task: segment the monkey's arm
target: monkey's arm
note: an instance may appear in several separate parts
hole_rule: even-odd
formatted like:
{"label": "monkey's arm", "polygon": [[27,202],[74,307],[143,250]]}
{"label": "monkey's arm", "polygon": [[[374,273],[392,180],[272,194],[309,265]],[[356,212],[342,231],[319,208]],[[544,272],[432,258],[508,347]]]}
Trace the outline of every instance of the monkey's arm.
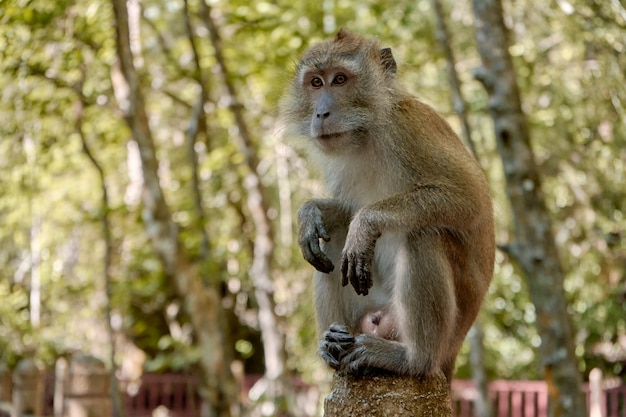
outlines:
{"label": "monkey's arm", "polygon": [[348,210],[335,199],[315,199],[307,201],[298,211],[299,237],[299,244],[302,252],[305,259],[319,271],[324,273],[328,273],[334,270],[334,266],[331,261],[321,249],[319,240],[320,238],[327,242],[330,241],[330,236],[334,230],[340,227],[345,227],[350,222],[350,214]]}
{"label": "monkey's arm", "polygon": [[396,194],[375,203],[364,207],[356,213],[350,224],[341,260],[342,282],[344,286],[351,283],[358,294],[367,295],[372,285],[371,270],[376,242],[383,232],[388,230],[412,232],[423,230],[443,230],[462,235],[474,225],[481,215],[481,209],[488,213],[491,209],[484,209],[481,205],[480,194],[470,188],[470,184],[464,189],[447,185],[420,185],[410,192]]}

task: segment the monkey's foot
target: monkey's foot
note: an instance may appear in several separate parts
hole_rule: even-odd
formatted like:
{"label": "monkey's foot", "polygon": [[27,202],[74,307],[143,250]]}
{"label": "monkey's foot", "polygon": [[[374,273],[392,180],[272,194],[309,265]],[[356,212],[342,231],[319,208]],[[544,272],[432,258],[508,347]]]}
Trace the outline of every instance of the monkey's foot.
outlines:
{"label": "monkey's foot", "polygon": [[336,370],[339,369],[343,358],[352,350],[355,340],[354,336],[349,332],[346,326],[335,324],[333,324],[324,334],[320,342],[319,349],[320,356],[330,367]]}
{"label": "monkey's foot", "polygon": [[340,366],[341,370],[349,374],[357,376],[363,375],[367,372],[382,373],[387,373],[417,376],[417,373],[410,369],[405,346],[400,343],[367,334],[360,334],[354,338],[353,346],[347,354],[343,356]]}

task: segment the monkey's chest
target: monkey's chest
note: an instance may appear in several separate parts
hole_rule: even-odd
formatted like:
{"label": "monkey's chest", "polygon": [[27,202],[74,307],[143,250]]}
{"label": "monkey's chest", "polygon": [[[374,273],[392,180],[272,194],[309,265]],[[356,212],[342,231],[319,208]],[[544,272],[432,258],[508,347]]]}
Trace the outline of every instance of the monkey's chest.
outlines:
{"label": "monkey's chest", "polygon": [[402,184],[407,182],[398,177],[398,171],[387,167],[380,155],[371,155],[371,152],[364,152],[329,160],[324,167],[325,172],[326,186],[329,193],[354,211],[356,211],[365,206],[383,200],[389,196],[402,191]]}

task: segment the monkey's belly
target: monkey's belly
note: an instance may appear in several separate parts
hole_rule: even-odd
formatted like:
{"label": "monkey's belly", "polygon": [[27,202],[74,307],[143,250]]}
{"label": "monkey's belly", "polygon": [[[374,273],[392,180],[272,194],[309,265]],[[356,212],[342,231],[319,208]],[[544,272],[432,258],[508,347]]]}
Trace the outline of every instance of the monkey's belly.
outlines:
{"label": "monkey's belly", "polygon": [[378,240],[375,247],[374,270],[374,285],[379,286],[385,290],[386,298],[386,302],[389,300],[396,274],[404,272],[409,266],[408,248],[406,242],[406,233],[402,232],[385,232]]}
{"label": "monkey's belly", "polygon": [[386,232],[377,241],[373,262],[372,275],[373,285],[366,296],[358,295],[350,283],[345,288],[341,284],[340,259],[343,246],[343,239],[333,239],[325,245],[323,250],[330,258],[335,266],[335,270],[329,274],[316,273],[316,306],[319,331],[325,331],[333,323],[346,325],[354,330],[360,327],[360,321],[363,315],[374,310],[389,307],[394,279],[397,273],[404,273],[408,265],[408,251],[406,245],[406,233],[392,233]]}

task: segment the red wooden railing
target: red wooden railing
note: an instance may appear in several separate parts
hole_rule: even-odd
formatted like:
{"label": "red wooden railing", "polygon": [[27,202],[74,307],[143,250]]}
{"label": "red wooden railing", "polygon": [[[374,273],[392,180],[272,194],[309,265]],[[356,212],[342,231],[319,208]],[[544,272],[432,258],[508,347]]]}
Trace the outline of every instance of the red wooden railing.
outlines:
{"label": "red wooden railing", "polygon": [[[548,396],[545,381],[516,381],[496,380],[489,383],[488,394],[494,415],[498,417],[542,417],[547,415]],[[475,417],[473,403],[477,395],[472,381],[454,380],[452,386],[453,405],[456,417]]]}
{"label": "red wooden railing", "polygon": [[[197,415],[197,408],[200,402],[198,397],[194,394],[196,386],[196,381],[193,377],[177,375],[147,375],[142,376],[141,388],[136,398],[129,402],[127,397],[126,407],[127,415],[133,417],[148,417],[156,407],[160,405],[168,408],[177,417],[191,417]],[[493,407],[494,417],[547,417],[548,395],[545,381],[518,381],[496,380],[489,384],[489,398]],[[456,417],[475,417],[473,403],[476,396],[476,391],[472,382],[463,380],[454,380],[452,386],[453,408]],[[604,387],[602,394],[603,417],[626,417],[626,385],[616,382]],[[185,403],[180,399],[185,395],[191,395],[195,401]],[[589,403],[588,387],[586,385],[587,398]],[[246,389],[252,384],[248,383]]]}
{"label": "red wooden railing", "polygon": [[152,417],[155,409],[162,407],[166,409],[175,417],[194,417],[199,416],[201,400],[197,392],[197,380],[194,376],[179,374],[144,374],[138,383],[124,382],[122,387],[125,391],[124,400],[126,415],[130,417]]}
{"label": "red wooden railing", "polygon": [[[198,417],[201,401],[197,393],[198,381],[194,376],[178,374],[144,374],[139,382],[121,381],[121,386],[124,390],[124,404],[127,417],[152,417],[155,409],[162,407],[175,417]],[[490,382],[488,395],[494,411],[494,417],[547,417],[548,396],[545,381],[516,381],[496,380]],[[626,385],[618,380],[605,380],[602,390],[600,407],[603,417],[626,417]],[[472,381],[456,380],[452,383],[453,410],[456,417],[476,417],[474,411],[474,403],[477,393]],[[52,415],[52,398],[54,378],[49,376],[46,380],[46,397],[44,415]],[[247,390],[258,378],[248,376],[243,388]],[[587,409],[589,410],[590,397],[588,386],[584,385],[587,398]],[[298,385],[302,391],[307,391],[301,380]],[[8,414],[0,406],[0,417]]]}
{"label": "red wooden railing", "polygon": [[[548,408],[548,393],[546,383],[542,381],[518,381],[496,380],[489,383],[488,394],[495,417],[546,417]],[[619,381],[613,380],[606,383],[602,390],[601,399],[602,417],[626,417],[626,385]],[[456,417],[475,417],[473,402],[477,394],[472,381],[456,380],[452,384],[453,410]],[[590,396],[588,384],[584,384],[587,401],[587,412],[589,412]]]}

